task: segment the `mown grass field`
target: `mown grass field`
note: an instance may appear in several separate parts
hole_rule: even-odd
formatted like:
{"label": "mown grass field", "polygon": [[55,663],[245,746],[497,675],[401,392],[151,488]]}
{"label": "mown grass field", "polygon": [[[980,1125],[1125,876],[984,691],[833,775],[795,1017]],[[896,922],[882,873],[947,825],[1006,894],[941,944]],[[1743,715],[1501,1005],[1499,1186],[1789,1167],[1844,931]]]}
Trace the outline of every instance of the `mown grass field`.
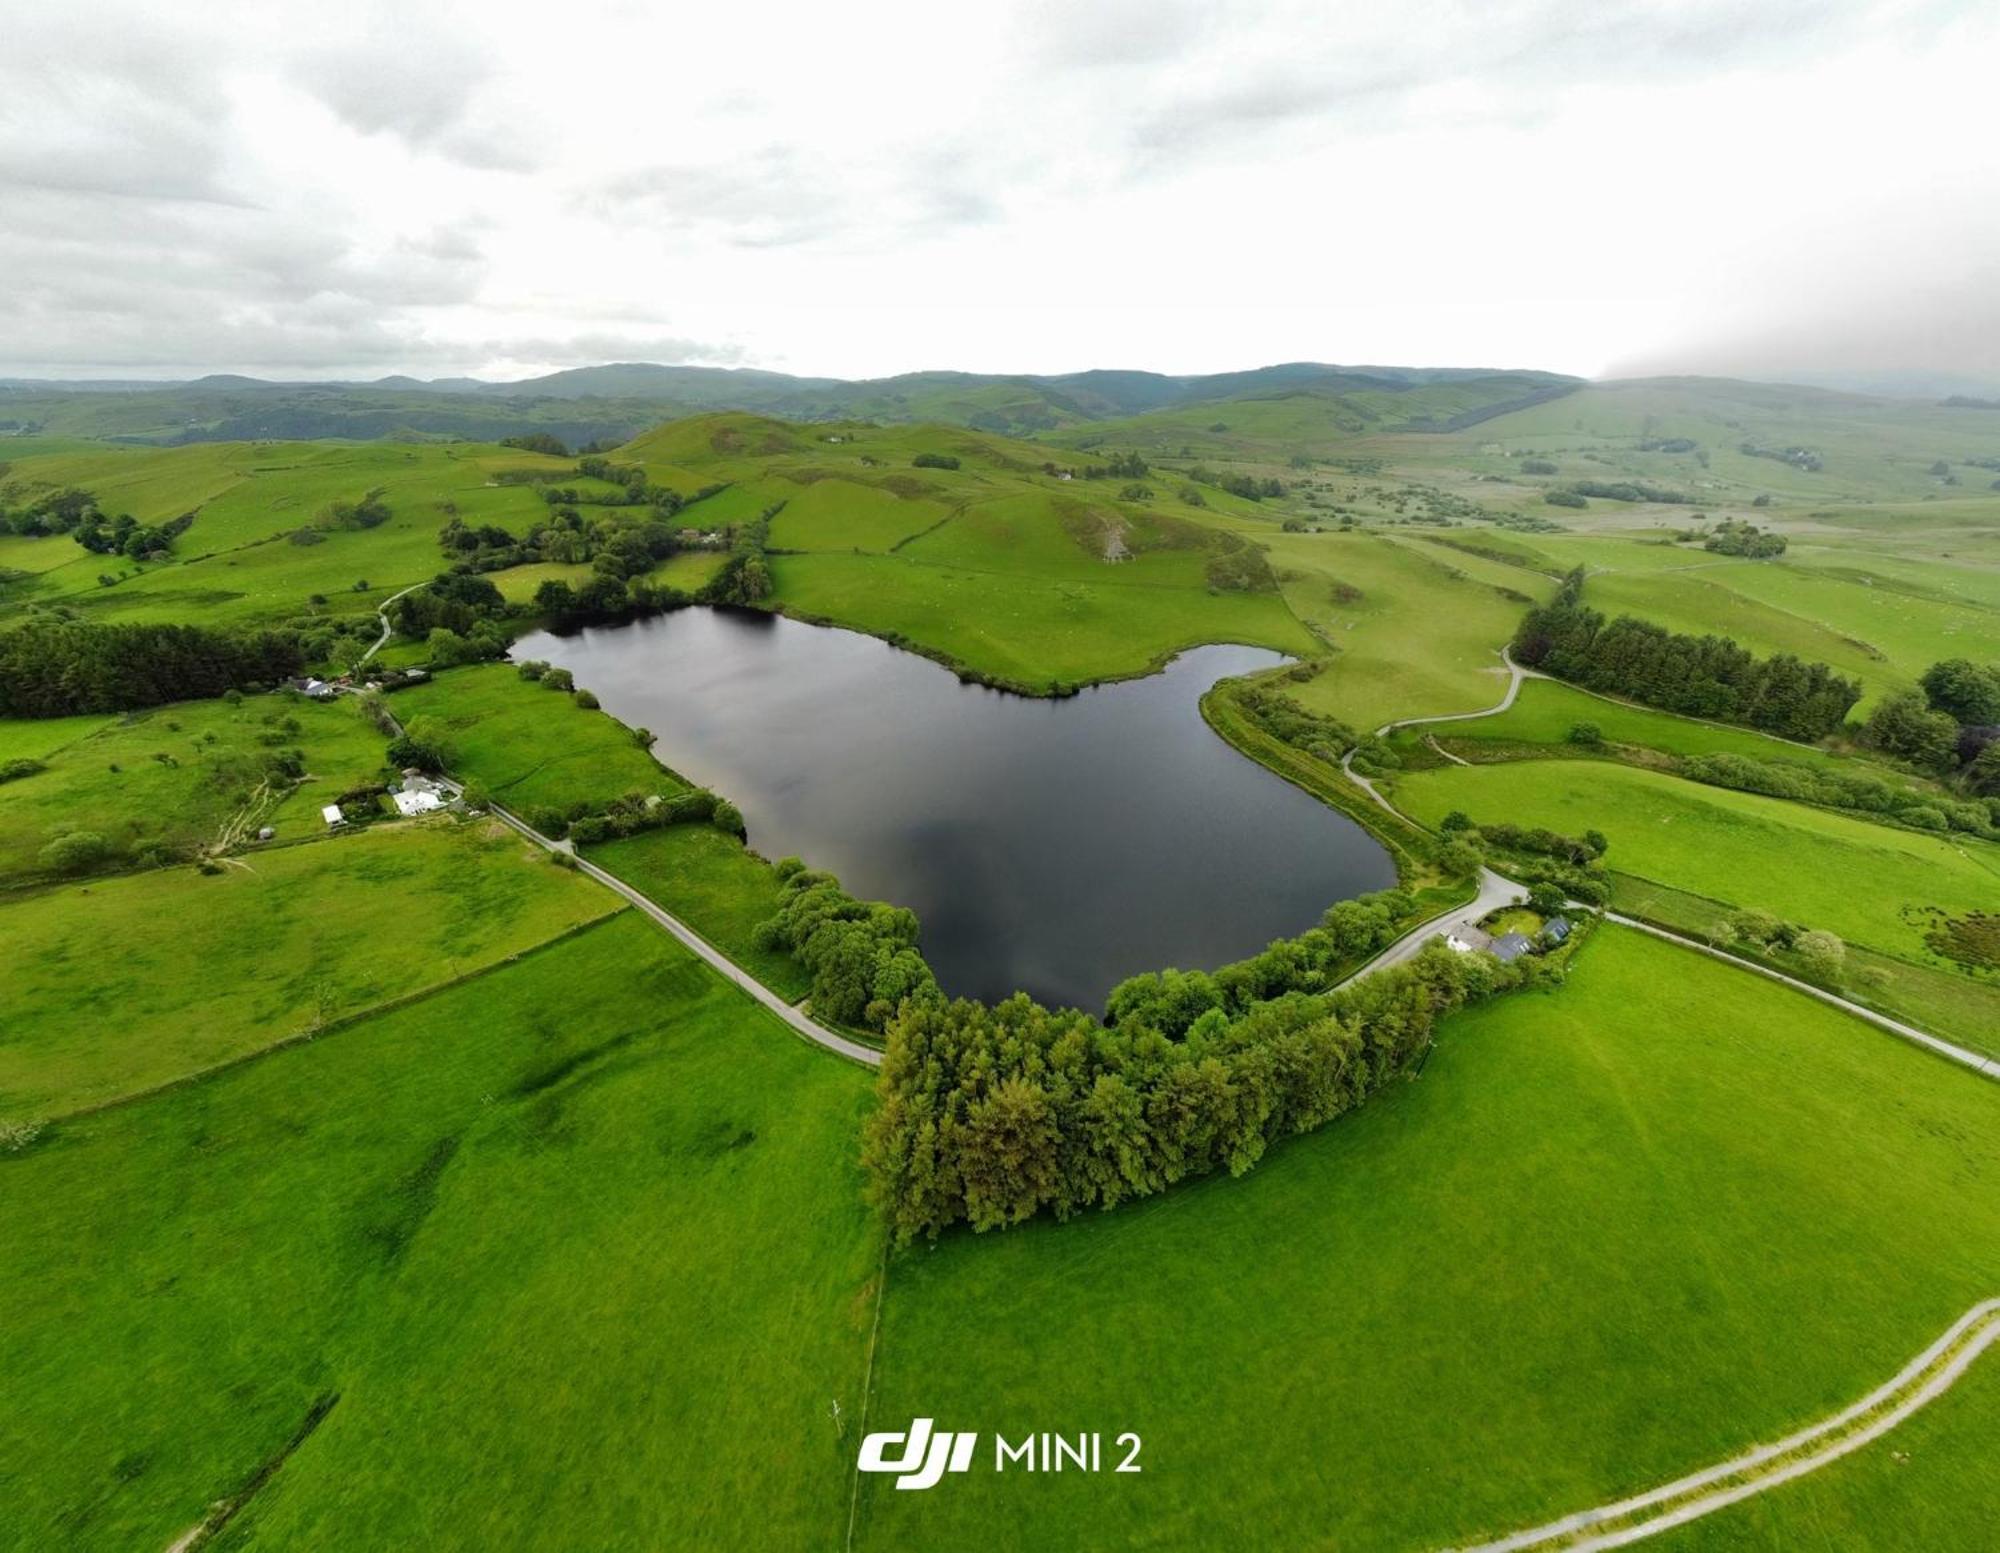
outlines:
{"label": "mown grass field", "polygon": [[[1559,993],[1507,998],[1452,1019],[1424,1076],[1324,1131],[1288,1145],[1242,1180],[1211,1179],[1130,1210],[991,1236],[958,1235],[892,1260],[869,1427],[902,1428],[913,1414],[983,1431],[1096,1430],[1143,1435],[1142,1475],[1025,1477],[979,1469],[927,1495],[863,1481],[858,1547],[1239,1546],[1417,1549],[1463,1544],[1641,1489],[1836,1409],[1890,1375],[1967,1306],[2000,1287],[2000,1139],[1984,1082],[1798,995],[1670,946],[1604,928]],[[1978,1549],[1985,1527],[1943,1505],[1926,1514],[1939,1548]]]}
{"label": "mown grass field", "polygon": [[1472,767],[1453,766],[1404,774],[1393,782],[1397,804],[1433,827],[1454,809],[1475,820],[1541,826],[1573,835],[1595,827],[1610,839],[1607,866],[1733,905],[1759,908],[1914,961],[1951,968],[1924,944],[1923,908],[1939,907],[1952,914],[1991,909],[2000,894],[2000,848],[1971,839],[1912,832],[1772,798],[1702,786],[1659,773],[1605,762],[1534,761]]}
{"label": "mown grass field", "polygon": [[494,798],[511,809],[545,805],[565,810],[577,802],[599,806],[628,792],[671,794],[685,785],[634,740],[631,732],[606,713],[577,706],[570,695],[522,678],[512,664],[487,664],[453,670],[391,696],[389,706],[405,727],[418,717],[433,719],[447,737],[452,773],[463,781],[482,783]]}
{"label": "mown grass field", "polygon": [[320,1398],[339,1399],[216,1546],[346,1549],[371,1546],[794,1547],[836,1542],[845,1521],[854,1433],[841,1434],[831,1408],[857,1417],[878,1265],[853,1160],[866,1076],[799,1042],[630,911],[521,962],[208,1082],[76,1123],[1,1161],[0,1355],[11,1397],[0,1421],[0,1548],[164,1548],[279,1454]]}
{"label": "mown grass field", "polygon": [[[69,830],[97,833],[126,857],[154,842],[177,852],[214,841],[232,820],[254,831],[269,823],[282,841],[317,835],[323,828],[317,809],[355,787],[384,780],[384,740],[349,701],[318,703],[299,696],[253,696],[234,706],[220,700],[179,703],[120,716],[0,722],[0,743],[46,762],[45,770],[0,785],[0,880],[41,875],[40,851],[56,835]],[[273,752],[302,750],[309,779],[294,790],[287,781],[266,782],[264,763]]]}
{"label": "mown grass field", "polygon": [[0,906],[0,936],[9,946],[7,1029],[0,1039],[0,1120],[34,1120],[139,1091],[477,970],[619,908],[617,899],[570,871],[557,869],[497,823],[442,820],[377,827],[363,833],[253,852],[210,877],[186,867],[161,869],[23,896]]}
{"label": "mown grass field", "polygon": [[768,862],[746,848],[740,840],[707,824],[681,824],[588,848],[589,859],[626,881],[690,926],[769,987],[795,1002],[809,991],[811,975],[789,950],[765,948],[756,942],[755,928],[777,912],[781,890]]}

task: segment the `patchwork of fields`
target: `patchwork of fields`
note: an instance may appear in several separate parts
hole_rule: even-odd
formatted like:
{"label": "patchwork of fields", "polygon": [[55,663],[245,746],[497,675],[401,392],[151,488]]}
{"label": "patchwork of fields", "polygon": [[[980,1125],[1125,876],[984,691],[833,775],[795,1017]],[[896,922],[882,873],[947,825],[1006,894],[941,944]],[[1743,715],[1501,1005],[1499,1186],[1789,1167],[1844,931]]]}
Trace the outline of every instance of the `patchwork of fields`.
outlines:
{"label": "patchwork of fields", "polygon": [[[1991,1084],[1743,969],[1607,924],[1592,929],[1565,980],[1451,1015],[1431,1055],[1367,1106],[1261,1161],[1098,1214],[887,1251],[859,1163],[870,1076],[810,1045],[589,878],[481,817],[389,818],[388,736],[353,698],[231,697],[0,725],[0,922],[10,993],[0,1027],[1,1549],[167,1547],[228,1502],[209,1548],[1328,1546],[1414,1550],[1464,1544],[1644,1489],[1831,1413],[1885,1379],[1975,1300],[2000,1295],[2000,1128]],[[1985,499],[1979,418],[1763,385],[1599,384],[1566,391],[1489,381],[1271,395],[1119,419],[1059,417],[1039,442],[958,427],[700,414],[646,432],[609,457],[684,499],[700,547],[644,556],[630,577],[693,592],[741,565],[752,532],[773,608],[878,634],[978,676],[1041,692],[1144,672],[1193,644],[1249,642],[1313,664],[1278,691],[1353,730],[1490,708],[1509,684],[1499,648],[1576,566],[1592,608],[1828,663],[1864,686],[1851,727],[1811,748],[1529,680],[1507,713],[1401,733],[1372,780],[1408,817],[1604,833],[1613,905],[1711,941],[1748,907],[1845,940],[1842,993],[1993,1052],[2000,971],[1971,957],[2000,913],[2000,844],[1679,779],[1670,757],[1735,754],[1962,798],[1967,777],[1858,752],[1856,724],[1944,657],[2000,662],[2000,498]],[[0,468],[0,504],[73,484],[148,524],[196,514],[163,562],[88,553],[69,536],[0,535],[0,632],[37,609],[86,622],[257,626],[356,616],[446,570],[446,521],[527,536],[558,482],[611,512],[625,488],[551,455],[474,443],[221,442],[166,448],[23,439]],[[2000,1414],[2000,1359],[1989,1359],[1886,1442],[1661,1539],[1660,1546],[1981,1550],[2000,1504],[1983,1452]],[[517,812],[598,813],[620,798],[683,793],[672,750],[506,662],[454,665],[420,632],[377,660],[437,670],[383,703],[454,775]],[[582,846],[787,1000],[806,996],[808,966],[758,933],[781,903],[777,875],[731,831],[688,823]],[[978,1470],[919,1495],[854,1471],[859,1436],[922,1416],[949,1430],[1140,1433],[1143,1474],[1027,1478]],[[514,558],[489,575],[518,634],[544,582],[587,588],[604,560]],[[1706,552],[1699,526],[1730,515],[1787,535],[1777,560]],[[1263,737],[1353,797],[1324,725]],[[1652,496],[1551,507],[1547,492],[1574,480],[1647,482]],[[1020,404],[1019,389],[937,389],[969,417]],[[373,492],[390,516],[352,529],[324,516]],[[358,822],[329,832],[319,808],[347,796]],[[1571,744],[1592,723],[1616,760]]]}

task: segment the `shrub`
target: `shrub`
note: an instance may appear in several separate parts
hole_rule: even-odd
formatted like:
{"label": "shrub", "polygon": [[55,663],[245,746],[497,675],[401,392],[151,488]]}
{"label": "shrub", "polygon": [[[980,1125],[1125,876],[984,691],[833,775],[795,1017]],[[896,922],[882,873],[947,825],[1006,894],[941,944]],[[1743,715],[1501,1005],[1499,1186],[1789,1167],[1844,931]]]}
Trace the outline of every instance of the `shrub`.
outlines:
{"label": "shrub", "polygon": [[566,693],[574,691],[575,687],[573,675],[566,669],[549,667],[541,677],[541,683],[546,688]]}
{"label": "shrub", "polygon": [[1565,737],[1570,744],[1587,747],[1601,746],[1605,740],[1600,726],[1592,722],[1582,722],[1572,725]]}
{"label": "shrub", "polygon": [[102,835],[94,832],[76,831],[57,836],[41,850],[40,861],[44,867],[57,874],[72,875],[84,873],[102,864],[111,854],[111,846]]}
{"label": "shrub", "polygon": [[1551,489],[1544,494],[1543,501],[1547,504],[1570,509],[1587,509],[1589,501],[1582,495],[1574,491],[1557,489]]}
{"label": "shrub", "polygon": [[587,689],[578,689],[573,694],[573,699],[577,707],[588,710],[595,710],[599,708],[600,702],[593,692]]}
{"label": "shrub", "polygon": [[1845,960],[1845,948],[1842,940],[1832,933],[1824,930],[1814,929],[1799,934],[1792,949],[1809,971],[1824,976],[1830,976],[1838,972]]}
{"label": "shrub", "polygon": [[526,660],[517,665],[517,672],[523,680],[532,682],[541,680],[550,670],[550,666],[547,662],[539,660]]}

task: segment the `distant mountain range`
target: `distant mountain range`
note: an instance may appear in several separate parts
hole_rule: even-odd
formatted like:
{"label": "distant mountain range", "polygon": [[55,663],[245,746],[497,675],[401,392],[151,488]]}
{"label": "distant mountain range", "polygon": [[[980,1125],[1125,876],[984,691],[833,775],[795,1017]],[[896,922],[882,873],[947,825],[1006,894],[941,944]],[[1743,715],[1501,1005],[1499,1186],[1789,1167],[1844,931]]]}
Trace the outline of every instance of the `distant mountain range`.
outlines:
{"label": "distant mountain range", "polygon": [[[762,370],[622,363],[565,370],[517,382],[389,377],[369,382],[276,382],[222,373],[182,382],[0,380],[0,433],[82,436],[157,443],[284,438],[488,438],[542,431],[574,444],[619,441],[660,420],[704,410],[749,410],[795,420],[937,421],[1013,436],[1028,436],[1157,412],[1244,400],[1304,395],[1355,407],[1332,424],[1439,431],[1575,390],[1583,380],[1545,372],[1293,363],[1203,376],[1103,369],[1047,376],[932,371],[871,380],[802,377]],[[1448,405],[1426,403],[1429,389],[1447,390]],[[1399,404],[1409,413],[1383,415],[1384,404]]]}

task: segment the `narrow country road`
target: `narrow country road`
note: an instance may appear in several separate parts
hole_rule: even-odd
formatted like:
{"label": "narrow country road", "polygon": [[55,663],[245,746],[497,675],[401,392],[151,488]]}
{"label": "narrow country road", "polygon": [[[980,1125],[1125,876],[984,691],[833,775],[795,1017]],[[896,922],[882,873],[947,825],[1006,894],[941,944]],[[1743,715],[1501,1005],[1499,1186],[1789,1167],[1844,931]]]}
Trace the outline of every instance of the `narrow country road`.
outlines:
{"label": "narrow country road", "polygon": [[880,1066],[881,1052],[826,1028],[779,996],[685,924],[636,889],[604,869],[575,853],[574,849],[535,830],[522,819],[495,804],[490,811],[505,824],[544,849],[572,857],[578,870],[631,903],[706,963],[784,1021],[796,1034],[834,1053],[871,1068]]}
{"label": "narrow country road", "polygon": [[[1963,1066],[1988,1079],[2000,1081],[2000,1060],[1991,1058],[1784,973],[1727,952],[1702,941],[1608,909],[1602,913],[1606,919],[1776,981]],[[1479,892],[1473,902],[1419,925],[1358,971],[1356,977],[1411,958],[1433,937],[1476,921],[1498,907],[1526,899],[1526,888],[1482,867]],[[1403,719],[1382,726],[1378,738],[1397,728],[1494,716],[1510,708],[1524,679],[1541,676],[1518,666],[1504,646],[1500,655],[1509,675],[1508,689],[1497,704],[1483,711]],[[1352,769],[1352,751],[1342,760],[1342,772],[1376,804],[1407,823],[1418,823],[1397,809],[1372,781]]]}
{"label": "narrow country road", "polygon": [[386,613],[388,606],[424,584],[413,584],[384,599],[378,606],[376,611],[381,624],[381,632],[377,639],[362,656],[358,663],[364,664],[370,661],[389,640],[394,631]]}

